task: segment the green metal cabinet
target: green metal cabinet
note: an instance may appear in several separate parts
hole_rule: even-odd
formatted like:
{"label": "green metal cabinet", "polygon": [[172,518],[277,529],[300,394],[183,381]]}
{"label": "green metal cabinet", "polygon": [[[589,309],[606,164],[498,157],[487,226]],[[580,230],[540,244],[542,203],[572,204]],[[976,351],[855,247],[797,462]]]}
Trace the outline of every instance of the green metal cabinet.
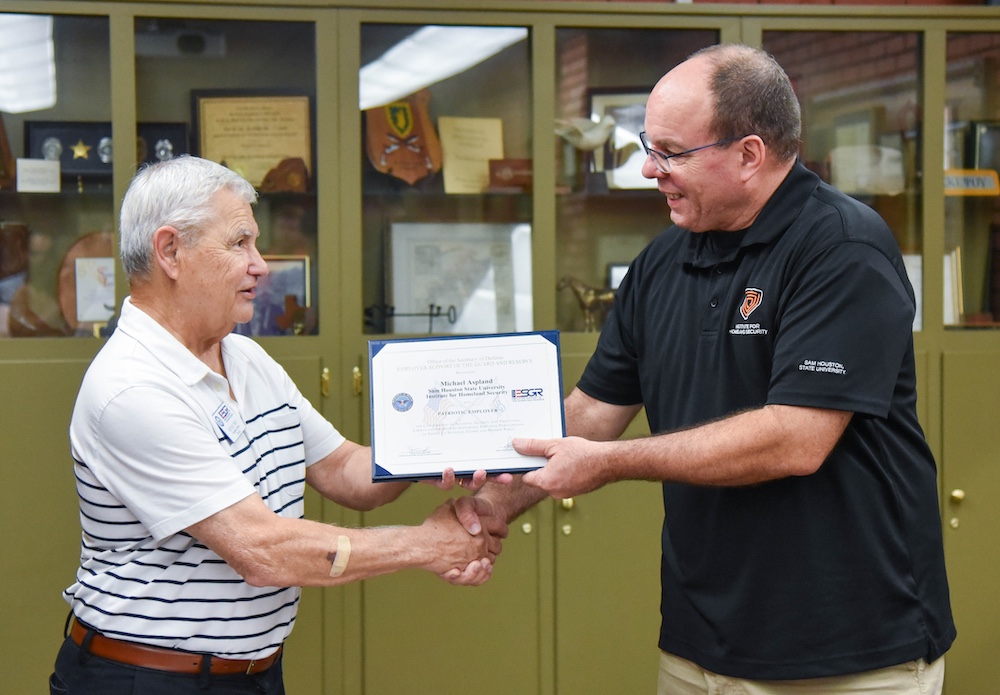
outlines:
{"label": "green metal cabinet", "polygon": [[1000,583],[1000,564],[996,538],[1000,523],[1000,507],[994,502],[1000,486],[1000,441],[994,435],[1000,386],[1000,353],[994,350],[948,349],[942,356],[943,445],[942,496],[947,556],[954,614],[959,633],[955,648],[947,657],[946,671],[949,675],[949,693],[978,693],[993,690],[1000,674],[1000,667],[989,655],[996,646],[1000,618],[988,599]]}
{"label": "green metal cabinet", "polygon": [[0,444],[0,461],[4,476],[0,519],[9,536],[8,566],[0,576],[4,618],[0,631],[14,668],[6,670],[11,692],[44,692],[63,634],[62,629],[69,610],[60,593],[73,582],[80,554],[80,526],[72,464],[68,444],[68,424],[78,386],[90,360],[70,359],[46,362],[36,361],[0,362],[0,381],[3,385],[0,403],[0,419],[3,435]]}

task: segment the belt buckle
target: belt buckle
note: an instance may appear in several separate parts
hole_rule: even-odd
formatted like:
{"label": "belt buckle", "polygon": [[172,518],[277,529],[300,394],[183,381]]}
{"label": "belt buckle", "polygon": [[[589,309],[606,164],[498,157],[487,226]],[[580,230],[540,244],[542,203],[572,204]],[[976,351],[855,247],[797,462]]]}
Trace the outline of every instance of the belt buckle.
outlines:
{"label": "belt buckle", "polygon": [[251,673],[256,662],[256,660],[251,659],[246,670],[245,675],[251,675]]}

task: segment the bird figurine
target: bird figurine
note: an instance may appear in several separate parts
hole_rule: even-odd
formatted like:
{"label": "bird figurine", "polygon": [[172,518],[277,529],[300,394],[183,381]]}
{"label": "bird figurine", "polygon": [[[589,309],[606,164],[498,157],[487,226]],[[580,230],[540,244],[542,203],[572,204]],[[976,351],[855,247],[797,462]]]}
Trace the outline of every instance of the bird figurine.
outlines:
{"label": "bird figurine", "polygon": [[586,118],[557,119],[554,132],[565,140],[578,150],[593,151],[603,146],[611,136],[616,126],[616,120],[608,113],[602,117],[600,121],[596,121]]}

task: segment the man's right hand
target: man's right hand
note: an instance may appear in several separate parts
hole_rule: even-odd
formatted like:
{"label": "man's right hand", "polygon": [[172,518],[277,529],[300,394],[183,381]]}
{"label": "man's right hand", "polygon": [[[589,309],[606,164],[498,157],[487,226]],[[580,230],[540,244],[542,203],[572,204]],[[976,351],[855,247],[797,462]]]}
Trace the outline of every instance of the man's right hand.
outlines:
{"label": "man's right hand", "polygon": [[496,503],[484,496],[478,495],[459,497],[454,500],[456,516],[468,533],[475,535],[484,532],[499,538],[506,538],[509,531],[505,516]]}
{"label": "man's right hand", "polygon": [[506,536],[506,526],[500,536],[485,532],[472,534],[460,523],[456,511],[456,500],[450,499],[437,508],[422,524],[421,529],[430,533],[433,540],[429,546],[434,556],[425,567],[453,584],[481,584],[489,578],[494,561],[501,550],[502,538]]}

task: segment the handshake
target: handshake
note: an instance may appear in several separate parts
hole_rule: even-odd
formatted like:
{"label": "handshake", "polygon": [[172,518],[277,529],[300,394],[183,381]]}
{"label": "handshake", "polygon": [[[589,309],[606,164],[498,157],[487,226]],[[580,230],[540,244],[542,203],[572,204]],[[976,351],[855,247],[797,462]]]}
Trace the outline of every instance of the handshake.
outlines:
{"label": "handshake", "polygon": [[[435,509],[415,531],[421,535],[414,548],[426,555],[426,561],[420,565],[453,585],[481,585],[490,578],[495,561],[502,548],[502,540],[508,536],[508,525],[504,514],[493,501],[484,496],[469,495],[448,500]],[[453,470],[445,470],[442,478],[432,483],[440,489],[449,490],[457,484],[471,492],[478,492],[487,482],[486,470],[477,471],[471,479],[456,480]],[[510,484],[514,477],[506,473],[489,479],[498,483]]]}
{"label": "handshake", "polygon": [[526,472],[516,480],[511,473],[503,473],[488,477],[485,470],[476,471],[471,479],[456,480],[452,469],[446,469],[441,478],[432,483],[440,489],[451,490],[456,484],[476,494],[489,482],[492,487],[486,493],[450,499],[436,509],[418,529],[425,533],[418,546],[431,554],[420,566],[436,573],[444,580],[457,585],[478,585],[488,580],[508,529],[507,522],[545,497],[566,498],[592,491],[612,481],[605,469],[591,463],[599,459],[602,448],[613,444],[605,442],[594,442],[578,437],[547,439],[514,439],[514,447],[520,454],[544,457],[547,463],[544,467]]}
{"label": "handshake", "polygon": [[[509,472],[487,474],[487,470],[477,470],[471,478],[457,479],[452,468],[446,468],[438,479],[424,481],[446,491],[458,486],[473,494],[450,499],[439,505],[421,524],[412,526],[377,526],[350,530],[350,537],[343,535],[329,553],[325,570],[312,584],[335,585],[410,568],[425,569],[454,585],[480,585],[488,580],[508,532],[508,522],[546,497],[564,498],[586,493],[611,481],[604,467],[592,463],[601,460],[599,448],[612,445],[608,442],[592,442],[577,436],[551,439],[514,439],[511,444],[520,454],[545,458],[545,465],[516,476]],[[370,492],[379,491],[354,509],[372,509],[394,500],[410,483],[377,483],[366,482],[363,487]],[[366,475],[371,458],[369,448],[346,442],[340,446],[351,451],[358,477]],[[329,497],[335,501],[344,502],[344,497]],[[336,533],[347,534],[348,529],[336,529]]]}

